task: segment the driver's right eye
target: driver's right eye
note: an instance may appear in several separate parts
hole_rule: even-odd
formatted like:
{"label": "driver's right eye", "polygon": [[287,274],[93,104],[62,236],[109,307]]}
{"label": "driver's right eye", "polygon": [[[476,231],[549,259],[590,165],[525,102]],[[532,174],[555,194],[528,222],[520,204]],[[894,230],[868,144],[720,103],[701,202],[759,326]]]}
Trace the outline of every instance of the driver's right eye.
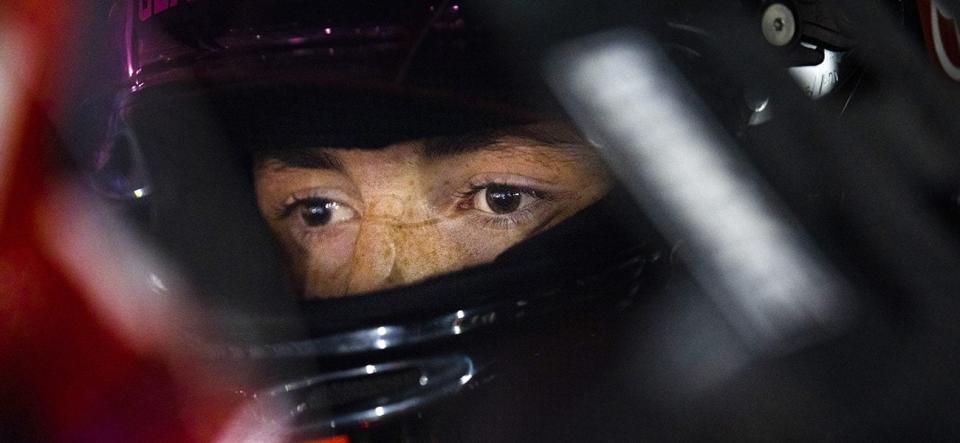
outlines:
{"label": "driver's right eye", "polygon": [[285,217],[295,213],[306,227],[316,228],[351,220],[356,217],[356,212],[348,206],[339,202],[333,200],[318,198],[309,198],[296,201],[287,207],[285,211]]}

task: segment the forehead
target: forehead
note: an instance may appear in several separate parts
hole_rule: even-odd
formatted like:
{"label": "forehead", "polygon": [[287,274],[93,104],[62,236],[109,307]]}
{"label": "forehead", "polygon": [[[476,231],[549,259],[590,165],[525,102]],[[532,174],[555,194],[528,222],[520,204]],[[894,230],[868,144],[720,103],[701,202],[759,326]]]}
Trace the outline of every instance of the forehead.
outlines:
{"label": "forehead", "polygon": [[577,154],[569,149],[582,150],[588,148],[582,138],[569,125],[552,122],[471,133],[457,136],[448,136],[398,143],[377,149],[342,147],[325,147],[267,150],[256,153],[256,166],[258,170],[265,167],[278,168],[298,168],[343,170],[346,163],[353,163],[367,159],[376,159],[388,163],[402,164],[418,162],[422,160],[430,162],[452,158],[463,158],[469,155],[498,152],[504,155]]}
{"label": "forehead", "polygon": [[558,122],[548,122],[539,124],[504,128],[455,136],[447,136],[428,139],[422,141],[422,154],[428,157],[433,158],[469,153],[478,151],[495,150],[518,146],[533,147],[584,147],[584,141],[573,128],[566,124]]}

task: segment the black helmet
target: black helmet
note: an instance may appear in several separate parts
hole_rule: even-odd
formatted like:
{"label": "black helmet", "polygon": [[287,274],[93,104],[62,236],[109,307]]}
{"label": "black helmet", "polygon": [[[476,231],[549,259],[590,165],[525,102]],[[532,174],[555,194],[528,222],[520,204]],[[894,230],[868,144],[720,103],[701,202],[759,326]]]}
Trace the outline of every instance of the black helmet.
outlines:
{"label": "black helmet", "polygon": [[[337,299],[302,299],[286,274],[283,256],[258,211],[251,175],[252,162],[262,151],[332,145],[374,150],[399,141],[466,134],[563,118],[543,83],[535,63],[508,63],[523,58],[523,49],[491,32],[494,26],[479,5],[442,1],[395,2],[215,1],[129,1],[117,2],[110,13],[122,45],[120,79],[94,107],[88,124],[79,125],[92,146],[85,158],[94,186],[118,204],[194,286],[203,314],[217,332],[215,340],[194,340],[197,353],[213,362],[251,366],[258,375],[243,386],[231,386],[242,400],[259,404],[263,422],[284,421],[298,439],[337,434],[423,437],[454,434],[461,423],[446,408],[456,403],[470,408],[470,396],[504,395],[505,390],[474,389],[495,382],[500,374],[544,359],[545,342],[574,355],[595,345],[605,322],[665,281],[669,252],[626,193],[617,187],[604,198],[551,229],[504,252],[492,262],[408,286]],[[567,361],[571,369],[589,361]]]}
{"label": "black helmet", "polygon": [[[841,12],[817,2],[728,2],[722,10],[650,1],[635,9],[613,1],[594,8],[579,2],[535,6],[442,1],[405,2],[187,1],[140,0],[117,3],[111,14],[124,47],[121,78],[93,116],[83,139],[95,141],[87,157],[95,185],[130,211],[131,217],[192,281],[204,314],[217,328],[216,340],[191,340],[198,354],[216,364],[250,364],[258,375],[235,389],[242,400],[258,405],[260,421],[282,424],[301,440],[344,433],[354,438],[510,440],[564,436],[610,438],[625,430],[643,435],[683,430],[685,416],[703,416],[672,397],[678,390],[655,383],[671,376],[665,369],[710,359],[695,376],[707,381],[736,371],[749,351],[733,345],[736,334],[701,298],[691,297],[688,281],[666,283],[671,253],[637,205],[638,186],[625,174],[606,196],[558,225],[503,252],[491,262],[407,286],[337,299],[301,299],[292,287],[280,252],[258,212],[251,176],[252,163],[263,150],[337,145],[376,150],[392,142],[460,134],[573,116],[584,128],[597,121],[564,86],[563,56],[553,57],[555,99],[540,80],[541,60],[558,43],[600,30],[629,26],[643,31],[609,34],[598,41],[655,41],[666,57],[660,59],[693,88],[685,104],[713,110],[719,133],[749,141],[754,149],[771,138],[758,129],[768,118],[757,118],[783,97],[785,110],[806,109],[777,81],[754,81],[757,70],[729,64],[759,45],[773,46],[756,63],[776,67],[820,64],[825,49],[841,54],[855,46]],[[584,137],[601,146],[624,144],[600,130]],[[636,361],[643,354],[669,356],[671,365]],[[790,19],[804,31],[783,38]],[[693,436],[712,425],[708,420],[693,423]],[[634,342],[652,330],[659,340]],[[612,169],[632,165],[613,156]],[[748,151],[745,155],[762,158],[770,152]],[[731,40],[749,49],[729,49]],[[764,177],[778,184],[782,176]]]}

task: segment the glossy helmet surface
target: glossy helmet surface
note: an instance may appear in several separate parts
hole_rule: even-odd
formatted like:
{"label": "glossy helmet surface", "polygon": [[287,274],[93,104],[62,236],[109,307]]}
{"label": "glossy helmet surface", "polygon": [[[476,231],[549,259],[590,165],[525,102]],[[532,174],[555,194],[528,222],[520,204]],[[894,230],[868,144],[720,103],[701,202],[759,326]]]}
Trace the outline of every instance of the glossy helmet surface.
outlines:
{"label": "glossy helmet surface", "polygon": [[619,190],[548,232],[507,251],[493,263],[402,288],[332,300],[300,300],[289,288],[279,255],[257,211],[250,176],[250,157],[263,148],[339,145],[375,149],[396,141],[446,135],[557,118],[562,115],[542,84],[536,64],[524,60],[523,50],[495,37],[479,6],[450,2],[163,1],[118,1],[110,14],[121,46],[120,80],[102,106],[110,116],[87,131],[90,139],[101,141],[87,158],[95,186],[130,211],[131,218],[186,275],[219,339],[196,347],[205,358],[253,367],[259,375],[247,386],[237,387],[245,399],[263,404],[264,421],[277,414],[290,418],[294,435],[301,437],[356,432],[440,432],[435,420],[427,427],[422,414],[436,402],[488,382],[507,367],[537,364],[529,343],[552,343],[566,352],[582,348],[591,333],[575,333],[601,321],[592,311],[615,312],[663,282],[667,252],[624,192]]}

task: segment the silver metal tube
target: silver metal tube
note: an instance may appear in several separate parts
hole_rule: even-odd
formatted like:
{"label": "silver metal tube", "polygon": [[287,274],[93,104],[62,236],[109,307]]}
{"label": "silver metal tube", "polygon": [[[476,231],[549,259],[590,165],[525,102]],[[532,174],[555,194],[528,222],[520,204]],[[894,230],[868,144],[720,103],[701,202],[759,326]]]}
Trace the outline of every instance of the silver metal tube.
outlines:
{"label": "silver metal tube", "polygon": [[842,284],[775,200],[772,193],[745,161],[736,156],[732,139],[705,114],[703,105],[652,39],[639,32],[623,31],[589,37],[556,50],[548,60],[548,81],[581,130],[598,145],[598,149],[661,230],[673,241],[681,244],[694,277],[708,291],[747,344],[756,351],[778,353],[839,329],[851,307],[841,295]]}

